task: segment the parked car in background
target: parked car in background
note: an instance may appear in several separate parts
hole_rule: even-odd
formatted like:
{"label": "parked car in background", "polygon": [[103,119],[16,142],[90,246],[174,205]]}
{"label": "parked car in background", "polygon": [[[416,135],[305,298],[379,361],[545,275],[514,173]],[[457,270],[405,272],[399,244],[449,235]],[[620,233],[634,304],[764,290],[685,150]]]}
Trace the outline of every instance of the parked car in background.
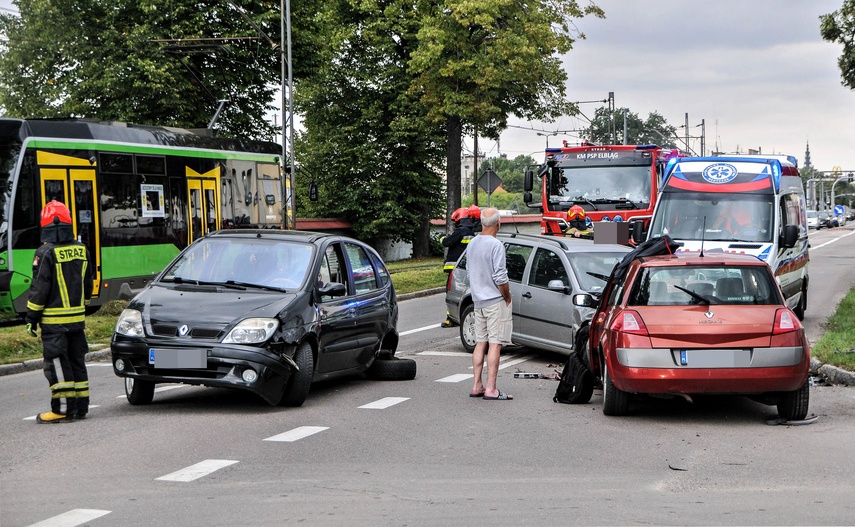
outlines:
{"label": "parked car in background", "polygon": [[298,406],[305,401],[313,381],[363,373],[378,379],[414,379],[417,365],[412,359],[396,359],[398,304],[385,263],[372,248],[356,240],[327,234],[276,230],[222,230],[201,238],[179,254],[165,270],[131,301],[119,317],[111,343],[114,373],[124,379],[127,398],[131,404],[151,404],[156,383],[181,383],[252,391],[271,404]]}
{"label": "parked car in background", "polygon": [[806,210],[807,225],[808,229],[817,229],[819,225],[818,218],[818,211],[814,210]]}
{"label": "parked car in background", "polygon": [[[512,298],[513,326],[512,340],[515,344],[567,354],[587,341],[589,322],[611,271],[631,248],[612,244],[597,244],[589,239],[537,236],[501,232],[496,237],[505,244],[508,274]],[[460,325],[460,338],[465,349],[471,353],[476,343],[474,329],[474,313],[464,253],[453,270],[447,283],[446,302],[451,319]]]}
{"label": "parked car in background", "polygon": [[734,394],[745,395],[764,404],[776,405],[781,418],[798,421],[806,416],[809,403],[809,345],[797,316],[785,303],[779,287],[767,264],[753,256],[716,252],[653,256],[632,260],[625,273],[609,283],[591,325],[591,338],[586,360],[595,379],[601,380],[604,394],[603,411],[606,415],[626,415],[635,394],[691,398],[700,394]]}
{"label": "parked car in background", "polygon": [[817,229],[839,227],[839,222],[836,216],[833,215],[831,211],[825,210],[818,212],[818,222]]}

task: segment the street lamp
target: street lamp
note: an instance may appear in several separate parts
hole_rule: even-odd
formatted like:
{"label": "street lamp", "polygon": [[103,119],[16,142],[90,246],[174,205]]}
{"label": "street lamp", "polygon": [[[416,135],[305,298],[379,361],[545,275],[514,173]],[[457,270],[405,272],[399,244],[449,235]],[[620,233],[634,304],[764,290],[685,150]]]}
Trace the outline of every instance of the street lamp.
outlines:
{"label": "street lamp", "polygon": [[536,132],[536,135],[546,137],[546,148],[549,148],[548,141],[548,137],[551,136],[555,136],[559,133],[557,132],[545,132],[547,133]]}
{"label": "street lamp", "polygon": [[[281,0],[280,20],[281,24],[280,49],[281,75],[281,87],[283,100],[282,109],[282,138],[283,166],[288,159],[290,168],[286,185],[286,194],[287,226],[291,229],[296,228],[295,172],[294,143],[293,94],[293,74],[291,48],[291,31],[290,0]],[[286,89],[286,61],[287,63],[287,92]],[[285,100],[287,96],[287,119]]]}

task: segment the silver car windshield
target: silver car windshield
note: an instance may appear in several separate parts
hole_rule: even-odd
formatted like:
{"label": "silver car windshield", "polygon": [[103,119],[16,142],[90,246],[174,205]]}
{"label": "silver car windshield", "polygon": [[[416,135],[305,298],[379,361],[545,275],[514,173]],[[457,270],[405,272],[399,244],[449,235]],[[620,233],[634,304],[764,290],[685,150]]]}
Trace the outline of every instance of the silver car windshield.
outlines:
{"label": "silver car windshield", "polygon": [[568,258],[582,289],[589,292],[597,292],[603,290],[606,284],[604,280],[598,277],[608,277],[616,264],[622,260],[626,253],[617,252],[613,253],[607,252],[577,252],[575,253],[568,253]]}

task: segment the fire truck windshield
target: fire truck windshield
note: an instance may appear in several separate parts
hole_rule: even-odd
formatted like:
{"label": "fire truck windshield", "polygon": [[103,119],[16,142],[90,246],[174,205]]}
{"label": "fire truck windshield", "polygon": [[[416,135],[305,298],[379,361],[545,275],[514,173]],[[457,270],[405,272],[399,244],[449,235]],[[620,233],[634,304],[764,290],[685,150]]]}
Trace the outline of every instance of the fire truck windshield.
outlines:
{"label": "fire truck windshield", "polygon": [[[649,205],[652,187],[650,166],[639,166],[603,166],[599,167],[587,166],[568,168],[560,168],[554,171],[549,183],[549,202],[562,208],[569,207],[575,204],[589,204],[594,211],[600,208],[612,209],[617,208],[645,208]],[[621,207],[607,206],[610,205],[623,204]]]}

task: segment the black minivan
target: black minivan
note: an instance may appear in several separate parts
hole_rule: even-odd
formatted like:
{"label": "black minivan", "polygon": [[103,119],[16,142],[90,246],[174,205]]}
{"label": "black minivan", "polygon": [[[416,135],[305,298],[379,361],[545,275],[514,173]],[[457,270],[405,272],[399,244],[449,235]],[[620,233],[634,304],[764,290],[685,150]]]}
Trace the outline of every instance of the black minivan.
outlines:
{"label": "black minivan", "polygon": [[165,270],[131,301],[119,317],[111,343],[114,372],[125,380],[125,390],[130,404],[151,404],[156,383],[179,383],[249,390],[271,404],[298,406],[305,402],[312,381],[362,373],[377,379],[410,380],[417,374],[415,360],[396,358],[398,306],[390,276],[382,259],[370,246],[351,238],[320,233],[276,230],[222,230],[203,237],[181,252]]}

